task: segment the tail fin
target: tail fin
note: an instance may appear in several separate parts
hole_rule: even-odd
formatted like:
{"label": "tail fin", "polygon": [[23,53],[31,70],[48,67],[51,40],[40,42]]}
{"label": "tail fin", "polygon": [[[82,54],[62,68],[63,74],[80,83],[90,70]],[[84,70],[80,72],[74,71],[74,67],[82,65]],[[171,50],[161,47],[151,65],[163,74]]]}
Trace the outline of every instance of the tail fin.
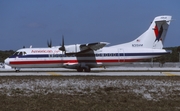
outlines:
{"label": "tail fin", "polygon": [[166,34],[168,30],[168,25],[169,27],[172,16],[164,15],[166,16],[159,16],[155,17],[153,21],[147,31],[146,31],[136,39],[130,42],[124,44],[118,45],[115,46],[130,47],[136,47],[149,48],[162,49],[163,47],[164,42],[165,40]]}

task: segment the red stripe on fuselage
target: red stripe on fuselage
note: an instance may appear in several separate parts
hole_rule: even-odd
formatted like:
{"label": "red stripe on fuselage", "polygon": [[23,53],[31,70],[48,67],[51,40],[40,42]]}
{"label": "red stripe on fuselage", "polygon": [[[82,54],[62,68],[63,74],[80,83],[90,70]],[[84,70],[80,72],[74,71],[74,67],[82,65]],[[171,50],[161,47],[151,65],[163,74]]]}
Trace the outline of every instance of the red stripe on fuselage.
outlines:
{"label": "red stripe on fuselage", "polygon": [[75,63],[79,62],[77,63],[85,62],[89,63],[98,62],[107,63],[111,63],[126,62],[135,62],[140,60],[142,59],[129,59],[123,60],[125,59],[121,60],[118,59],[114,60],[95,60],[97,61],[91,60],[80,60],[82,61],[74,60],[50,60],[36,61],[12,61],[11,60],[10,65],[21,65],[25,64],[23,65],[30,64],[54,64],[69,63]]}

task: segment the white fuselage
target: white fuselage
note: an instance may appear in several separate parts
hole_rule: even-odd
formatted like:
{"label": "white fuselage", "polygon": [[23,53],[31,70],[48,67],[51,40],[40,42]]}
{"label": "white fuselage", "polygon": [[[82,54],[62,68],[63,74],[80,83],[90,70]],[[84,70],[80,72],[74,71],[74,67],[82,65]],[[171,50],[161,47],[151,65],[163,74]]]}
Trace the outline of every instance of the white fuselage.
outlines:
{"label": "white fuselage", "polygon": [[115,66],[120,65],[126,63],[138,61],[144,59],[146,59],[160,56],[161,55],[169,53],[167,52],[163,49],[159,49],[139,48],[117,48],[105,47],[101,49],[96,51],[91,51],[88,53],[77,55],[74,54],[70,55],[66,55],[61,51],[57,48],[27,48],[18,50],[15,54],[5,60],[5,63],[15,68],[60,68],[60,67],[76,69],[79,64],[83,65],[88,66],[91,68],[103,66]]}

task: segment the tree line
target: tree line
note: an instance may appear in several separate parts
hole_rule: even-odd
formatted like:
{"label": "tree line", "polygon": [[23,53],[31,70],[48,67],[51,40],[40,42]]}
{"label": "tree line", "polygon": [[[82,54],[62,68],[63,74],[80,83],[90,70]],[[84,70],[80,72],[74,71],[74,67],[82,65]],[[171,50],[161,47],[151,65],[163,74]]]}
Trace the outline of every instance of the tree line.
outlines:
{"label": "tree line", "polygon": [[10,56],[14,54],[15,51],[11,50],[6,50],[4,51],[0,50],[0,62],[4,62],[5,59]]}
{"label": "tree line", "polygon": [[[159,63],[164,64],[166,62],[179,62],[179,56],[180,50],[180,46],[176,46],[178,47],[168,47],[164,49],[171,51],[171,54],[167,54],[159,57],[154,58],[153,57],[153,62],[161,62]],[[6,50],[4,51],[0,50],[0,62],[4,62],[5,59],[10,56],[14,54],[12,53],[16,53],[15,52],[14,50]],[[151,62],[152,60],[152,59],[146,59],[148,60],[143,60],[143,62]]]}

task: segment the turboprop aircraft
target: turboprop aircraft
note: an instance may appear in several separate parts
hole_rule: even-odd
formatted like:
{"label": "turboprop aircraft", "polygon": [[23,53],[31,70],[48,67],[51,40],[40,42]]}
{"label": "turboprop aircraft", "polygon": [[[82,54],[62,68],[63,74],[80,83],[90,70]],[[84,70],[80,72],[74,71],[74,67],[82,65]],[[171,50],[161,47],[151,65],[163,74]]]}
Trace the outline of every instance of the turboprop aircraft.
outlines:
{"label": "turboprop aircraft", "polygon": [[168,28],[169,25],[172,17],[168,15],[162,15],[164,16],[159,16],[155,17],[149,28],[144,33],[134,40],[130,42],[122,44],[119,44],[111,46],[105,46],[109,43],[105,42],[99,42],[83,44],[65,45],[64,44],[64,37],[62,37],[62,46],[51,47],[51,46],[47,48],[25,48],[17,50],[14,54],[6,59],[5,58],[5,63],[13,68],[17,71],[19,71],[21,67],[22,68],[64,68],[75,69],[79,72],[90,72],[92,67],[93,68],[111,66],[118,66],[126,63],[135,62],[140,60],[147,59],[160,56],[166,54],[170,53],[164,49],[163,50],[163,46]]}

